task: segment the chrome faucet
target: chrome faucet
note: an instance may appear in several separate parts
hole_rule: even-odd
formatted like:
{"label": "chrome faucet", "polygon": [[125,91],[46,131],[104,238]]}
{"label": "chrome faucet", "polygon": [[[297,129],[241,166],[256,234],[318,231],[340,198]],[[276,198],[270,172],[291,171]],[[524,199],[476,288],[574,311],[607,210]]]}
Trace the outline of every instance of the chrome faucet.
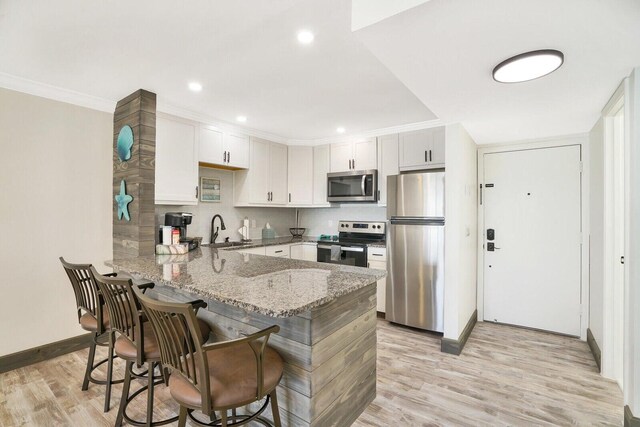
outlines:
{"label": "chrome faucet", "polygon": [[[214,244],[218,236],[219,229],[221,228],[221,230],[226,230],[223,219],[219,214],[217,214],[213,216],[211,224],[211,229],[210,244]],[[216,217],[220,219],[220,228],[217,227],[216,226],[214,230],[215,221]]]}

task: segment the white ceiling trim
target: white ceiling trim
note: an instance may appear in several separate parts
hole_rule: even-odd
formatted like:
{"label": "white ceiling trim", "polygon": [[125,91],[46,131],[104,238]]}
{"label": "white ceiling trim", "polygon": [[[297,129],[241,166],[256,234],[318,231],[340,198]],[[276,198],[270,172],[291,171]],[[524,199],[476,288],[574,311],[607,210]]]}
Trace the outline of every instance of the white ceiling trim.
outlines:
{"label": "white ceiling trim", "polygon": [[116,102],[102,98],[93,96],[51,85],[31,80],[0,72],[0,87],[49,99],[89,108],[95,110],[113,113],[116,106]]}
{"label": "white ceiling trim", "polygon": [[[278,135],[247,127],[238,126],[228,122],[222,121],[213,117],[171,104],[158,97],[157,104],[157,111],[184,119],[194,121],[226,131],[243,133],[252,136],[288,145],[300,145],[313,146],[352,141],[356,139],[362,139],[397,133],[407,132],[444,125],[440,119],[412,123],[376,129],[356,134],[345,135],[316,139],[304,139],[286,138]],[[0,87],[28,94],[113,114],[117,103],[118,102],[85,94],[71,90],[0,72]]]}

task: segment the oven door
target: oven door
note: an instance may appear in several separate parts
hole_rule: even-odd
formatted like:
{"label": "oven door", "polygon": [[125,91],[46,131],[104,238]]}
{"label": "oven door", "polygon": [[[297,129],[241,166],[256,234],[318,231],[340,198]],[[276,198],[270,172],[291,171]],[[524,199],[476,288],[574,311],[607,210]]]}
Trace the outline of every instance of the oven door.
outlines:
{"label": "oven door", "polygon": [[[317,243],[317,261],[322,262],[354,266],[365,267],[367,266],[367,250],[366,246],[354,245]],[[332,250],[332,246],[336,248]]]}
{"label": "oven door", "polygon": [[366,171],[354,171],[333,173],[327,174],[328,186],[327,200],[330,202],[377,202],[377,170],[368,170]]}

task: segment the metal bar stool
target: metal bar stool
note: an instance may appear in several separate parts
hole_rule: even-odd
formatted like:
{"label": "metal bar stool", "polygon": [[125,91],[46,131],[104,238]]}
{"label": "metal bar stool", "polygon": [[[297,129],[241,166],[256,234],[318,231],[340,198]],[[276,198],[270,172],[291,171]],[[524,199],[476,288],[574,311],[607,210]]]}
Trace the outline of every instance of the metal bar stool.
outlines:
{"label": "metal bar stool", "polygon": [[[273,326],[248,336],[233,340],[206,344],[200,339],[201,331],[193,307],[188,304],[161,302],[138,293],[138,298],[158,339],[162,364],[171,371],[169,386],[171,396],[180,404],[179,427],[185,427],[187,416],[200,425],[227,427],[243,425],[253,421],[269,426],[281,427],[276,391],[283,374],[283,360],[275,350],[267,345],[270,334],[279,332],[279,326]],[[255,413],[238,414],[236,409],[265,400]],[[192,412],[198,409],[212,421],[207,424],[193,417]],[[270,402],[274,424],[261,415]],[[216,418],[216,410],[220,412],[220,418]]]}
{"label": "metal bar stool", "polygon": [[[91,264],[70,264],[60,256],[60,260],[73,288],[76,300],[78,321],[83,329],[93,333],[88,359],[82,386],[82,390],[86,391],[90,382],[95,384],[106,385],[104,412],[108,412],[110,404],[111,385],[115,383],[122,383],[124,379],[112,380],[113,347],[110,340],[103,342],[103,336],[108,333],[109,319],[108,315],[103,309],[103,304],[91,268]],[[108,363],[106,380],[95,379],[92,375],[93,371],[104,363]],[[108,346],[108,356],[94,365],[96,346]],[[106,276],[114,276],[114,272]]]}
{"label": "metal bar stool", "polygon": [[[138,295],[143,295],[142,291],[133,285],[130,279],[114,278],[100,275],[92,268],[97,284],[109,313],[109,330],[120,334],[113,344],[115,354],[126,362],[124,385],[118,413],[115,426],[121,426],[123,421],[136,426],[155,426],[164,425],[176,421],[178,417],[153,422],[153,409],[154,387],[166,381],[165,372],[160,361],[160,348],[156,337],[150,323],[146,319],[139,305]],[[133,420],[127,413],[128,404],[144,391],[147,391],[146,421]],[[147,383],[133,393],[129,394],[132,378],[146,379]],[[210,330],[206,323],[199,321],[201,335],[197,339],[206,341]],[[206,303],[200,299],[187,305],[196,309],[206,307]],[[133,371],[134,363],[139,368],[146,364],[148,369],[140,374]],[[156,377],[155,372],[156,367],[160,369],[160,375]],[[110,335],[112,342],[114,335]]]}

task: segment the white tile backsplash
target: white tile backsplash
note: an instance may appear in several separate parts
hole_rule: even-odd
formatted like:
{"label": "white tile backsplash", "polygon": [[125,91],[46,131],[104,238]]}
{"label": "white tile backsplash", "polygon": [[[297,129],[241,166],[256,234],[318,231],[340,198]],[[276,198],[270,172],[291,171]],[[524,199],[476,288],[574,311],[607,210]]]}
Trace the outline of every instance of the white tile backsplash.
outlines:
{"label": "white tile backsplash", "polygon": [[[229,171],[202,167],[198,170],[201,176],[221,179],[221,202],[217,203],[201,202],[194,206],[155,205],[156,229],[164,223],[164,213],[169,212],[188,212],[194,215],[192,223],[188,228],[188,237],[203,237],[203,243],[209,242],[210,238],[212,216],[219,213],[224,219],[226,230],[220,231],[217,241],[221,242],[228,236],[232,241],[242,239],[238,231],[245,216],[250,220],[250,239],[260,239],[262,235],[262,230],[267,222],[274,228],[277,236],[290,236],[289,228],[295,226],[295,208],[273,207],[237,208],[233,206],[233,172]],[[384,221],[386,217],[386,208],[368,204],[346,204],[325,208],[300,208],[300,226],[307,228],[305,235],[310,236],[317,236],[321,234],[338,234],[338,220]]]}
{"label": "white tile backsplash", "polygon": [[222,242],[227,236],[232,240],[240,240],[241,236],[238,231],[244,218],[248,217],[250,221],[250,239],[261,239],[262,230],[267,222],[274,228],[277,236],[290,236],[289,228],[295,226],[295,210],[290,208],[273,208],[269,207],[263,208],[237,208],[233,206],[233,172],[229,171],[201,167],[199,170],[200,176],[219,178],[221,182],[221,202],[217,203],[201,202],[194,206],[182,206],[156,205],[155,211],[156,219],[156,231],[164,222],[164,212],[189,212],[194,215],[192,223],[188,228],[188,237],[203,237],[203,243],[209,242],[210,238],[212,216],[219,213],[224,220],[226,229],[219,232],[217,242]]}

